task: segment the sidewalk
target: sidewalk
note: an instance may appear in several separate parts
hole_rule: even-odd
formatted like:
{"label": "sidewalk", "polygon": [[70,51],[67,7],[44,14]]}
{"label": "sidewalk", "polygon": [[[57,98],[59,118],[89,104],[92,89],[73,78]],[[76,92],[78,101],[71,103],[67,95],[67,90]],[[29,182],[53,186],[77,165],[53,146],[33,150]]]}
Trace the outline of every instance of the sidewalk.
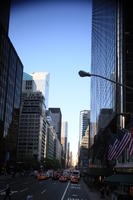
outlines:
{"label": "sidewalk", "polygon": [[13,176],[8,174],[6,175],[0,175],[0,181],[6,181],[11,179],[12,177]]}
{"label": "sidewalk", "polygon": [[88,200],[111,200],[111,193],[109,196],[105,195],[103,199],[101,196],[101,195],[100,191],[97,190],[93,188],[94,189],[90,189],[88,186],[89,193],[89,197],[90,199]]}
{"label": "sidewalk", "polygon": [[89,188],[87,184],[83,181],[84,185],[86,189],[87,194],[88,192],[89,200],[102,200],[102,198],[100,198],[100,192],[97,190],[93,188]]}
{"label": "sidewalk", "polygon": [[[88,188],[89,192],[89,197],[90,199],[88,200],[102,200],[100,197],[100,192],[97,191],[92,189]],[[88,186],[87,185],[87,187],[88,187]]]}

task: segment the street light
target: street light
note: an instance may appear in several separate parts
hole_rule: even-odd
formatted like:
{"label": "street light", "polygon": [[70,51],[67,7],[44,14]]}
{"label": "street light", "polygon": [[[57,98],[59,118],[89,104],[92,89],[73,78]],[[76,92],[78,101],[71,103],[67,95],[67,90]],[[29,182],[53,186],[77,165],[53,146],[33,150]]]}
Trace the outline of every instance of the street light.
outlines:
{"label": "street light", "polygon": [[[124,88],[124,87],[130,90],[133,90],[133,87],[127,86],[126,84],[122,84],[113,80],[97,74],[92,74],[88,72],[80,70],[79,72],[79,76],[82,77],[91,77],[92,76],[100,78],[108,81],[113,83],[118,86],[120,86]],[[123,124],[125,119],[122,119],[122,124]],[[118,114],[124,116],[124,112],[123,114]]]}
{"label": "street light", "polygon": [[113,80],[100,75],[94,74],[90,74],[92,73],[86,72],[81,70],[80,72],[79,70],[79,76],[82,77],[92,77],[90,76],[98,77],[102,79],[104,79],[117,85],[124,87],[128,89],[133,90],[133,88],[124,84],[122,84]]}

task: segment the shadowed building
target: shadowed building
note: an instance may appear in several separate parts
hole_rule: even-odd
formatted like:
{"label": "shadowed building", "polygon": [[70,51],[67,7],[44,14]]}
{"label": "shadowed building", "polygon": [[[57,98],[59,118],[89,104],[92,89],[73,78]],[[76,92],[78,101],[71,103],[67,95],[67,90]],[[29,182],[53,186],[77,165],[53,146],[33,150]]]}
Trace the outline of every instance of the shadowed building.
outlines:
{"label": "shadowed building", "polygon": [[51,124],[54,128],[58,138],[61,143],[61,128],[62,116],[60,108],[49,108],[51,119],[52,117],[52,121]]}
{"label": "shadowed building", "polygon": [[10,0],[3,0],[1,1],[0,2],[0,23],[3,27],[6,33],[7,35],[8,33],[9,26],[9,22],[10,8]]}
{"label": "shadowed building", "polygon": [[10,161],[11,162],[15,162],[16,160],[17,141],[18,137],[18,133],[19,115],[20,104],[21,88],[22,84],[23,66],[7,34],[7,29],[6,32],[0,24],[0,164],[6,163]]}
{"label": "shadowed building", "polygon": [[[92,0],[92,46],[91,73],[96,74],[126,85],[133,88],[133,83],[132,79],[133,75],[133,27],[132,19],[133,15],[131,1],[129,0]],[[125,87],[121,87],[118,85],[104,79],[93,77],[91,79],[91,111],[90,118],[91,124],[96,124],[96,127],[91,126],[91,136],[94,132],[98,136],[103,134],[103,138],[111,134],[109,133],[117,133],[120,127],[124,128],[129,129],[133,126],[129,123],[129,119],[132,118],[133,108],[133,91]],[[126,162],[128,153],[125,152],[125,157],[122,158],[122,162]],[[104,157],[102,153],[101,152],[101,157],[96,156],[100,159],[104,158],[104,162],[106,162],[106,156]],[[105,143],[107,139],[103,139],[103,143]],[[104,153],[105,155],[105,148]]]}

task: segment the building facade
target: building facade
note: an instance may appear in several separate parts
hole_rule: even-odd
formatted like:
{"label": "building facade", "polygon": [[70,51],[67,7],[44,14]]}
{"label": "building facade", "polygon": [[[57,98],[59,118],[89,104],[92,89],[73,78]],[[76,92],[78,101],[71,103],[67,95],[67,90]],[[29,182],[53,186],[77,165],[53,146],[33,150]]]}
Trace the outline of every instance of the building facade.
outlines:
{"label": "building facade", "polygon": [[82,110],[81,112],[80,110],[80,114],[79,129],[79,144],[81,145],[82,138],[85,134],[87,127],[89,123],[88,112],[90,111],[86,110]]}
{"label": "building facade", "polygon": [[4,27],[0,25],[0,153],[0,165],[1,165],[6,162],[15,162],[16,160],[17,144],[18,133],[19,121],[20,101],[22,82],[23,69],[23,65],[7,34],[7,28],[5,32]]}
{"label": "building facade", "polygon": [[46,155],[46,128],[47,130],[46,121],[46,113],[45,115],[46,110],[44,101],[44,97],[42,93],[33,90],[37,87],[35,87],[35,84],[33,80],[30,80],[30,77],[27,77],[28,80],[24,80],[23,83],[23,90],[21,104],[20,123],[19,128],[18,149],[18,159],[22,161],[29,158],[31,159],[35,159],[39,161],[43,161]]}
{"label": "building facade", "polygon": [[47,140],[46,145],[47,143],[46,154],[46,158],[49,159],[53,160],[54,158],[54,137],[55,133],[53,127],[48,124],[47,135]]}
{"label": "building facade", "polygon": [[41,91],[45,99],[46,110],[47,108],[48,110],[48,105],[49,89],[49,84],[50,74],[47,72],[35,72],[30,75],[32,76],[34,81],[35,81],[37,91]]}
{"label": "building facade", "polygon": [[61,143],[63,147],[63,151],[65,163],[65,167],[66,166],[67,160],[67,147],[68,133],[68,123],[65,121],[62,122],[61,133]]}
{"label": "building facade", "polygon": [[9,22],[10,8],[10,0],[4,0],[6,1],[1,1],[0,4],[0,23],[8,36]]}
{"label": "building facade", "polygon": [[86,172],[88,168],[88,164],[89,162],[88,158],[89,146],[89,128],[90,128],[88,124],[87,130],[86,128],[85,134],[82,138],[81,142],[80,151],[80,166],[81,172]]}
{"label": "building facade", "polygon": [[62,116],[60,108],[49,108],[49,110],[51,118],[52,119],[51,124],[54,128],[58,138],[61,143],[61,130]]}
{"label": "building facade", "polygon": [[[113,1],[101,1],[95,0],[93,1],[92,20],[92,48],[91,69],[91,73],[98,74],[113,80],[116,80],[117,72],[116,65],[117,67],[116,52],[116,31],[117,33],[116,26],[116,9],[115,0]],[[92,76],[91,83],[91,111],[92,111],[90,115],[91,123],[96,123],[96,131],[97,133],[100,128],[98,124],[98,122],[101,108],[112,109],[115,114],[116,106],[116,86],[112,83],[108,81],[101,79],[93,77]],[[111,118],[112,114],[108,117],[108,123]],[[92,134],[93,130],[91,130]]]}
{"label": "building facade", "polygon": [[[103,1],[93,0],[92,5],[92,48],[91,69],[91,73],[99,75],[128,86],[133,87],[132,77],[133,71],[132,65],[133,61],[133,55],[132,57],[133,47],[133,33],[132,16],[131,1],[119,0],[113,0]],[[91,111],[90,118],[91,126],[90,135],[96,135],[100,133],[108,127],[109,132],[117,132],[119,128],[126,128],[130,130],[131,126],[130,122],[132,118],[133,108],[133,90],[128,89],[124,85],[123,87],[106,80],[95,77],[91,77]],[[93,123],[96,126],[92,126]]]}

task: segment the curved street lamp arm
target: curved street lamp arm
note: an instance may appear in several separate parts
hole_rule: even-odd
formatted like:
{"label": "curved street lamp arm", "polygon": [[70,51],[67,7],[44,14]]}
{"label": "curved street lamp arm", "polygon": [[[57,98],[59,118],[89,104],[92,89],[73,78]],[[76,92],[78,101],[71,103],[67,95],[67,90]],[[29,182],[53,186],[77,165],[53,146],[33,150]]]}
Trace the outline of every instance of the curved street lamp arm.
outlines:
{"label": "curved street lamp arm", "polygon": [[122,84],[113,80],[100,75],[94,74],[92,74],[88,72],[80,70],[79,72],[79,76],[84,77],[92,77],[90,76],[98,77],[102,79],[104,79],[108,81],[113,83],[122,87],[124,87],[128,89],[133,90],[133,87],[128,86],[124,84]]}
{"label": "curved street lamp arm", "polygon": [[124,84],[122,84],[113,80],[107,78],[100,75],[94,74],[89,74],[89,76],[93,76],[101,78],[111,82],[117,85],[124,87],[128,89],[133,90],[133,88]]}

